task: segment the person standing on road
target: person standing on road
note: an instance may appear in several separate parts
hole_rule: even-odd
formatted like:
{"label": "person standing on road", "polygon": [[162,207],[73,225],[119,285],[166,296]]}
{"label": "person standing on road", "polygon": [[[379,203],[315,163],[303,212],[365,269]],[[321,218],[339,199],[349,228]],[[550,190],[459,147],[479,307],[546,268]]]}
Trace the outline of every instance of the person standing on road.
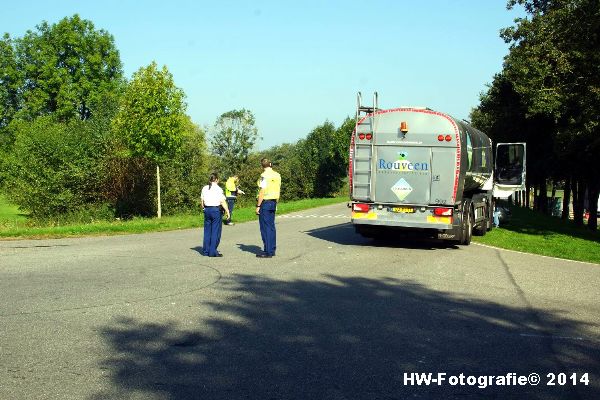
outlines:
{"label": "person standing on road", "polygon": [[237,175],[233,175],[227,179],[225,186],[226,190],[225,191],[226,199],[229,209],[229,217],[224,224],[229,225],[234,225],[232,221],[232,217],[235,204],[238,194],[245,194],[238,186],[239,181],[239,177]]}
{"label": "person standing on road", "polygon": [[218,185],[219,179],[217,173],[211,173],[208,184],[202,188],[201,195],[201,201],[204,214],[204,226],[203,249],[202,254],[211,257],[222,257],[222,254],[217,251],[220,242],[222,227],[222,209],[224,210],[226,218],[230,217],[228,206],[223,191]]}
{"label": "person standing on road", "polygon": [[276,248],[276,240],[275,217],[277,202],[280,196],[281,180],[281,175],[272,169],[272,163],[264,157],[261,161],[261,165],[264,170],[260,177],[258,184],[259,188],[256,211],[259,216],[259,223],[264,253],[255,255],[256,257],[263,258],[270,258],[275,256]]}

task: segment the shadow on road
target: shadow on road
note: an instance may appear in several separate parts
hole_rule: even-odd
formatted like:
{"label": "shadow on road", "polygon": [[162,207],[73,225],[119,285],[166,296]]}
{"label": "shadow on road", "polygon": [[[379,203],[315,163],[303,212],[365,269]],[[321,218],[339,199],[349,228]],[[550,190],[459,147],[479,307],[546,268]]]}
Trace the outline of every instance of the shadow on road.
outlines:
{"label": "shadow on road", "polygon": [[388,236],[383,236],[375,239],[365,238],[355,232],[353,225],[350,223],[345,223],[316,229],[304,232],[311,236],[334,243],[343,245],[381,247],[402,248],[430,250],[460,248],[450,242],[424,237],[418,237],[410,233],[406,234],[399,232],[389,232]]}
{"label": "shadow on road", "polygon": [[190,249],[192,250],[200,254],[200,255],[204,255],[203,252],[203,246],[197,246]]}
{"label": "shadow on road", "polygon": [[[95,394],[94,399],[138,397],[180,399],[314,399],[495,398],[559,399],[600,398],[598,366],[600,351],[598,343],[584,339],[588,327],[562,316],[568,311],[558,310],[548,313],[509,307],[478,299],[453,296],[409,281],[325,276],[322,281],[302,280],[287,281],[244,275],[234,275],[220,281],[213,289],[222,290],[224,302],[211,301],[200,304],[208,313],[191,325],[141,323],[135,319],[123,318],[101,329],[100,334],[113,355],[99,366],[112,380],[112,389]],[[404,372],[444,372],[450,375],[498,375],[539,373],[545,383],[547,373],[590,373],[590,386],[496,386],[484,388],[451,385],[411,386],[404,383]]]}
{"label": "shadow on road", "polygon": [[237,243],[239,244],[236,244],[241,251],[246,252],[253,254],[262,254],[263,252],[261,247],[254,245],[248,245]]}

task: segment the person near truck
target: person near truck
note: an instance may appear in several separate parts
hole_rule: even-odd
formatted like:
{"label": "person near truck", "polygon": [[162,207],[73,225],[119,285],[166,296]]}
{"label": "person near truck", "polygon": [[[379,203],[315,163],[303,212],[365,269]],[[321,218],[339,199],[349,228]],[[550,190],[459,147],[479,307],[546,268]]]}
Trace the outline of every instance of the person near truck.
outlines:
{"label": "person near truck", "polygon": [[225,195],[229,210],[229,218],[225,221],[225,225],[234,225],[232,221],[233,212],[235,204],[238,194],[245,194],[238,186],[239,181],[239,177],[237,175],[233,175],[227,179],[225,186]]}
{"label": "person near truck", "polygon": [[201,203],[204,214],[204,226],[203,249],[202,254],[209,257],[222,257],[223,255],[217,251],[220,242],[222,229],[222,211],[224,211],[226,218],[229,219],[229,211],[225,196],[222,189],[218,185],[219,179],[217,173],[212,173],[209,178],[208,184],[202,188],[201,195]]}
{"label": "person near truck", "polygon": [[280,196],[281,180],[281,175],[272,169],[272,163],[266,158],[262,158],[261,164],[263,171],[258,182],[259,190],[257,201],[256,213],[259,217],[259,224],[262,242],[263,242],[263,253],[256,254],[256,257],[263,258],[270,258],[276,255],[276,238],[275,217],[277,202]]}

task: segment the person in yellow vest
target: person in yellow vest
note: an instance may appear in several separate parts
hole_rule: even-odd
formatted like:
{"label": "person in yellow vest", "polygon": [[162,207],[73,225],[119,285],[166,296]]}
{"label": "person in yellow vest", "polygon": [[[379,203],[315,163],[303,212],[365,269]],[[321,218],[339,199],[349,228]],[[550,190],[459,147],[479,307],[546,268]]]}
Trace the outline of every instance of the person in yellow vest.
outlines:
{"label": "person in yellow vest", "polygon": [[229,210],[229,218],[226,220],[225,225],[234,225],[232,221],[233,211],[238,194],[245,194],[238,186],[239,181],[239,177],[237,175],[233,175],[227,179],[225,186],[226,190],[225,193],[228,206]]}
{"label": "person in yellow vest", "polygon": [[272,169],[272,163],[264,157],[261,161],[261,165],[264,171],[261,175],[258,183],[259,191],[257,202],[256,212],[259,216],[259,223],[261,236],[263,243],[263,253],[255,255],[256,257],[263,258],[270,258],[276,255],[276,238],[275,217],[277,202],[280,196],[281,180],[281,175]]}

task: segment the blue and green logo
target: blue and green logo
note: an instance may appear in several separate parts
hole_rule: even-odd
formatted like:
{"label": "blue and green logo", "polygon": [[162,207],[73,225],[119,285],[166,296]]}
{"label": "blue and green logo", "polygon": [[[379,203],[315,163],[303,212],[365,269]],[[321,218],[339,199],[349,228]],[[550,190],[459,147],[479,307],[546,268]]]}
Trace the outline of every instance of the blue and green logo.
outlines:
{"label": "blue and green logo", "polygon": [[427,162],[411,162],[408,158],[408,153],[405,149],[397,152],[397,160],[393,161],[389,161],[383,158],[379,159],[378,166],[378,170],[386,170],[407,172],[414,171],[429,171],[429,166]]}

